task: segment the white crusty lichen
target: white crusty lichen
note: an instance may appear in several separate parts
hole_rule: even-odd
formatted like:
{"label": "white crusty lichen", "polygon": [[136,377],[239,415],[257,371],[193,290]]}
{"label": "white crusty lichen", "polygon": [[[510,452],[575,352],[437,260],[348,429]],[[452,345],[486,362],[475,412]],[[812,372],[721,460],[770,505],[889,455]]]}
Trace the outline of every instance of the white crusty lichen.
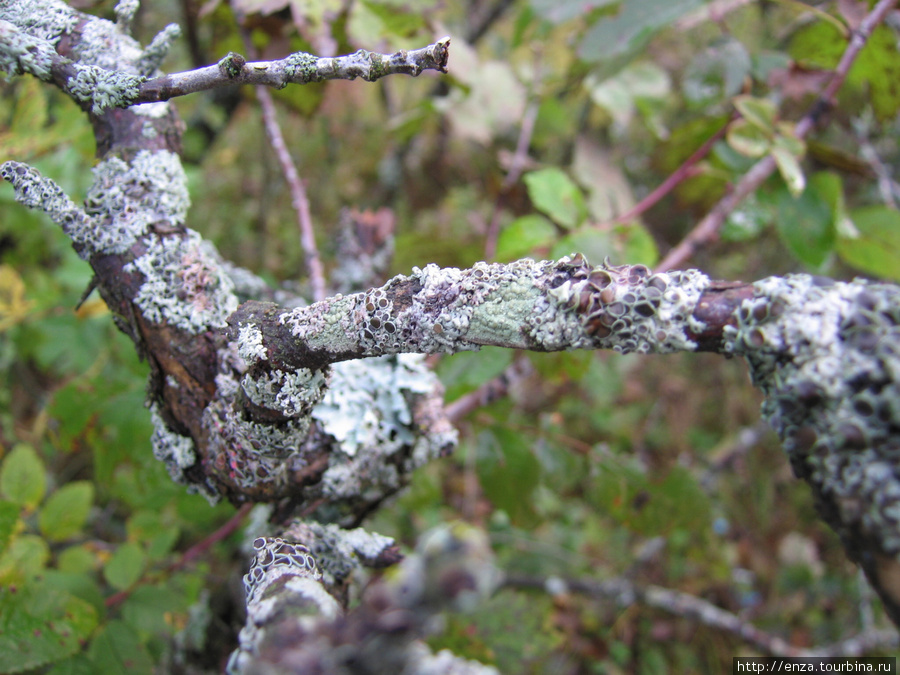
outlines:
{"label": "white crusty lichen", "polygon": [[333,524],[323,524],[313,521],[296,521],[285,531],[284,537],[305,542],[316,559],[326,588],[334,588],[346,582],[353,573],[363,567],[381,559],[387,551],[397,545],[393,539],[361,528],[345,529]]}
{"label": "white crusty lichen", "polygon": [[200,333],[225,327],[227,318],[238,306],[230,279],[217,264],[215,250],[194,231],[188,229],[184,235],[151,236],[146,239],[147,251],[123,268],[128,272],[140,272],[145,278],[133,301],[149,321],[156,323],[166,323],[191,333]]}
{"label": "white crusty lichen", "polygon": [[240,325],[238,339],[238,352],[243,360],[250,366],[260,360],[267,360],[268,356],[264,346],[262,333],[256,324],[251,323]]}
{"label": "white crusty lichen", "polygon": [[484,344],[543,351],[608,348],[621,352],[661,353],[697,349],[690,335],[702,332],[705,326],[692,314],[711,281],[701,272],[694,270],[652,275],[645,265],[591,265],[578,253],[555,262],[525,259],[507,264],[478,262],[471,269],[441,268],[433,264],[413,269],[411,275],[394,277],[382,287],[344,297],[338,296],[314,305],[281,313],[280,321],[304,349],[337,353],[352,352],[366,356],[410,352],[435,353],[477,349]]}
{"label": "white crusty lichen", "polygon": [[692,315],[702,295],[711,282],[706,275],[696,270],[654,274],[644,265],[615,266],[607,263],[592,267],[579,253],[559,260],[548,284],[547,296],[537,303],[530,320],[530,326],[537,341],[547,349],[574,348],[606,348],[622,353],[665,353],[694,350],[697,344],[688,337],[688,332],[700,333],[704,326]]}
{"label": "white crusty lichen", "polygon": [[247,601],[247,620],[239,635],[238,648],[231,654],[226,671],[231,674],[250,670],[266,631],[275,622],[296,622],[298,626],[311,628],[321,621],[333,621],[342,614],[337,602],[320,584],[321,576],[314,557],[306,546],[271,537],[258,537],[253,544],[255,554],[248,572],[243,578]]}
{"label": "white crusty lichen", "polygon": [[766,394],[762,412],[781,437],[796,474],[807,479],[837,514],[839,522],[830,521],[847,544],[861,539],[875,542],[890,556],[900,556],[900,354],[900,288],[858,280],[846,283],[805,275],[767,278],[754,284],[754,296],[740,304],[734,327],[726,327],[726,350],[746,357],[755,384]]}
{"label": "white crusty lichen", "polygon": [[16,201],[28,207],[42,210],[69,235],[94,228],[93,220],[67,196],[61,187],[52,180],[43,176],[39,171],[25,164],[10,161],[0,165],[0,176],[14,187]]}
{"label": "white crusty lichen", "polygon": [[91,227],[73,231],[70,235],[75,243],[83,247],[85,257],[95,254],[120,254],[125,252],[142,236],[146,234],[150,225],[162,222],[172,226],[183,225],[190,203],[187,182],[180,160],[176,154],[165,150],[154,151],[140,150],[129,163],[114,156],[101,161],[93,170],[94,180],[85,200],[85,210],[93,219]]}
{"label": "white crusty lichen", "polygon": [[[333,366],[331,385],[322,400],[311,413],[321,430],[336,439],[337,446],[330,456],[329,466],[321,480],[322,494],[331,500],[339,500],[390,494],[405,484],[405,476],[455,446],[457,432],[449,425],[440,431],[416,429],[411,401],[416,397],[432,396],[441,388],[435,374],[428,369],[420,355],[401,355],[338,363]],[[406,453],[401,460],[390,460],[402,450]]]}
{"label": "white crusty lichen", "polygon": [[245,375],[241,383],[242,389],[249,399],[258,406],[279,412],[286,417],[294,417],[308,414],[314,405],[320,402],[328,386],[328,371],[301,368],[294,371],[275,370],[258,376]]}
{"label": "white crusty lichen", "polygon": [[219,498],[215,490],[206,483],[198,484],[189,480],[186,475],[186,471],[195,465],[198,460],[193,440],[189,437],[178,434],[171,430],[160,415],[158,406],[154,403],[150,407],[153,430],[151,441],[154,457],[165,464],[170,476],[176,483],[188,485],[188,491],[192,493],[201,493],[214,505]]}

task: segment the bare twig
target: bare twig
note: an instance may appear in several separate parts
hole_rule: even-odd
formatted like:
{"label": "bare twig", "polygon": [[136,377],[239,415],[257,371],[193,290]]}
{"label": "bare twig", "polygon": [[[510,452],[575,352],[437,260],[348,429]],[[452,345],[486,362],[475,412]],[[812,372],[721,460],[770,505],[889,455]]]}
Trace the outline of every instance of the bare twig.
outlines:
{"label": "bare twig", "polygon": [[[657,271],[666,271],[682,265],[696,250],[714,240],[727,217],[743,199],[758,188],[775,170],[776,164],[773,155],[768,155],[755,164],[735,186],[679,244],[669,252],[657,266]],[[898,0],[880,0],[854,33],[831,78],[817,100],[795,128],[795,136],[801,140],[812,130],[823,113],[831,107],[835,96],[845,80],[850,68],[876,26],[881,23]]]}
{"label": "bare twig", "polygon": [[514,588],[540,589],[556,594],[572,591],[605,600],[612,600],[621,606],[628,606],[639,603],[674,614],[735,635],[750,645],[770,655],[789,657],[844,656],[857,656],[878,649],[893,649],[900,645],[900,637],[895,630],[871,630],[835,643],[810,649],[794,648],[780,637],[759,629],[744,619],[701,598],[682,592],[651,585],[643,586],[622,577],[606,580],[544,578],[510,573],[505,580],[505,585]]}
{"label": "bare twig", "polygon": [[[309,278],[311,296],[314,301],[324,300],[326,296],[325,275],[315,240],[314,229],[310,212],[310,207],[304,183],[299,176],[297,169],[286,143],[277,118],[277,114],[271,93],[266,88],[258,88],[255,93],[259,101],[268,138],[280,165],[291,194],[292,205],[296,213],[300,232],[300,241]],[[246,30],[241,23],[241,36],[248,54],[254,49]]]}
{"label": "bare twig", "polygon": [[[174,562],[165,569],[168,574],[183,568],[204,554],[216,543],[224,539],[238,529],[245,518],[254,505],[247,503],[238,508],[229,520],[215,531],[187,550]],[[151,581],[152,577],[145,577],[132,587],[118,592],[105,599],[104,604],[107,608],[115,607],[127,599],[136,587]]]}
{"label": "bare twig", "polygon": [[711,136],[656,188],[631,208],[602,226],[605,227],[630,222],[651,208],[679,184],[685,180],[697,174],[698,170],[696,165],[707,156],[716,142],[725,136],[730,120]]}
{"label": "bare twig", "polygon": [[523,116],[516,148],[508,171],[494,205],[485,241],[485,256],[487,260],[493,258],[496,252],[497,240],[499,234],[501,211],[510,190],[519,179],[526,164],[526,158],[533,133],[538,111],[538,105],[533,102],[526,109]]}

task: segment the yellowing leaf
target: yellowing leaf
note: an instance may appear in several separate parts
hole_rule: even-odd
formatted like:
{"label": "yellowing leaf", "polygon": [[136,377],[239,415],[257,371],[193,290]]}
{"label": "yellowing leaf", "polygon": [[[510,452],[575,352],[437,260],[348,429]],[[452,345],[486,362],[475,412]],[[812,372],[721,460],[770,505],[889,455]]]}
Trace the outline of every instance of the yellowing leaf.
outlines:
{"label": "yellowing leaf", "polygon": [[21,322],[27,315],[33,304],[25,298],[25,284],[16,270],[8,265],[0,265],[0,333]]}

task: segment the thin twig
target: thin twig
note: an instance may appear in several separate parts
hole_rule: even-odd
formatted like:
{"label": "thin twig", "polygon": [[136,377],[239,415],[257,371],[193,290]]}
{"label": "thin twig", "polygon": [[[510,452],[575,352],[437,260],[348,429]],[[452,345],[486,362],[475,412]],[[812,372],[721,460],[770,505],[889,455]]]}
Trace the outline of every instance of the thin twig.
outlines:
{"label": "thin twig", "polygon": [[[295,164],[286,143],[277,118],[277,114],[272,95],[267,88],[257,88],[255,93],[259,101],[268,138],[277,158],[289,188],[292,204],[297,216],[301,246],[303,251],[306,270],[309,276],[310,291],[313,301],[324,300],[327,296],[324,270],[316,244],[308,197],[304,183],[300,178]],[[254,49],[246,29],[239,17],[241,37],[249,54]]]}
{"label": "thin twig", "polygon": [[534,129],[538,111],[538,105],[533,102],[527,106],[523,116],[515,152],[511,162],[509,170],[503,182],[497,199],[494,205],[485,241],[485,256],[488,261],[495,256],[499,233],[502,208],[511,189],[519,179],[526,164],[527,155]]}
{"label": "thin twig", "polygon": [[602,228],[629,222],[641,215],[657,203],[680,183],[697,174],[696,164],[708,155],[715,143],[725,136],[730,120],[711,136],[656,188],[626,212],[601,225]]}
{"label": "thin twig", "polygon": [[[657,265],[656,271],[660,272],[669,270],[682,265],[696,250],[715,239],[726,218],[744,198],[757,189],[775,171],[776,163],[772,155],[767,155],[753,166],[726,196],[722,198],[700,223]],[[851,66],[876,26],[883,21],[898,0],[881,0],[855,31],[828,83],[816,101],[807,113],[798,123],[795,129],[795,136],[801,140],[812,130],[824,112],[833,105],[834,97],[844,82]]]}
{"label": "thin twig", "polygon": [[237,54],[229,54],[216,65],[148,80],[140,84],[138,95],[131,103],[140,103],[167,100],[174,97],[237,84],[263,85],[281,88],[289,84],[303,84],[335,79],[353,80],[358,77],[371,82],[388,75],[401,74],[416,76],[427,70],[436,70],[445,74],[449,53],[450,38],[446,37],[437,42],[417,50],[403,50],[389,55],[361,50],[349,55],[330,58],[321,58],[302,52],[293,54],[281,60],[256,62],[248,62]]}
{"label": "thin twig", "polygon": [[[174,562],[165,569],[165,573],[169,574],[185,567],[190,563],[204,554],[215,544],[227,537],[238,529],[246,516],[253,507],[253,503],[245,503],[234,513],[230,519],[215,531],[187,550]],[[116,593],[105,599],[104,604],[107,608],[115,607],[127,599],[137,586],[152,582],[155,577],[145,576],[132,586]]]}
{"label": "thin twig", "polygon": [[770,655],[789,657],[838,656],[856,656],[879,649],[893,649],[900,645],[900,635],[894,630],[872,630],[832,644],[810,649],[794,648],[782,638],[757,628],[739,616],[693,595],[653,585],[643,586],[621,577],[603,581],[579,579],[544,578],[518,574],[508,574],[505,583],[506,587],[538,589],[557,594],[573,591],[602,599],[612,600],[624,607],[638,603],[666,611],[674,615],[694,620],[711,627],[736,635],[750,645]]}

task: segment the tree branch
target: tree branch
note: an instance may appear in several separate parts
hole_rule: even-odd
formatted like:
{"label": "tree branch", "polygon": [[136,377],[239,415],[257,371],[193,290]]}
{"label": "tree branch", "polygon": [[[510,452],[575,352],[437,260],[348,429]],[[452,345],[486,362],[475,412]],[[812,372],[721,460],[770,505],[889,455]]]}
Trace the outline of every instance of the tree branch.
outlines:
{"label": "tree branch", "polygon": [[[760,187],[776,168],[774,156],[770,154],[758,161],[692,230],[677,246],[672,249],[656,267],[656,271],[666,271],[682,265],[696,250],[714,240],[726,219],[743,199]],[[804,139],[824,113],[832,107],[834,98],[845,80],[853,63],[874,29],[881,23],[898,0],[880,0],[855,31],[829,81],[807,113],[796,125],[794,134],[797,139]]]}

